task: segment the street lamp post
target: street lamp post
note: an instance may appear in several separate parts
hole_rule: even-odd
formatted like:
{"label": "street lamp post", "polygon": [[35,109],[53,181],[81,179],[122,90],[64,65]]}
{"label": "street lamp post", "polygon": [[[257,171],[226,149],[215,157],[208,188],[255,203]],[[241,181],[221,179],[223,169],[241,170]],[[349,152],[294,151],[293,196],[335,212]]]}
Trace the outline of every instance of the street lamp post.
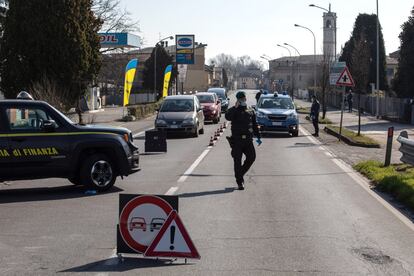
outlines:
{"label": "street lamp post", "polygon": [[[299,59],[301,55],[297,48],[292,45],[288,43],[285,43],[283,44],[292,48],[297,52],[298,56],[297,62],[296,63],[297,71],[297,75],[299,75]],[[292,80],[292,91],[293,89],[293,84],[294,84]],[[292,93],[292,99],[293,97],[293,91]],[[299,83],[299,79],[298,77],[298,81]],[[293,68],[292,69],[293,71]]]}
{"label": "street lamp post", "polygon": [[[289,52],[289,56],[290,58],[292,57],[290,49],[286,47],[279,44],[277,44],[277,46],[285,49]],[[291,80],[289,81],[291,82],[290,86],[292,86],[293,76],[292,71],[291,69],[290,76]],[[283,90],[283,86],[281,89]],[[293,91],[292,92],[293,94]]]}
{"label": "street lamp post", "polygon": [[[154,55],[154,88],[153,90],[155,97],[157,93],[157,76],[156,78],[157,71],[157,67],[156,69],[157,63],[157,48],[158,44],[159,44],[164,41],[169,40],[175,39],[174,38],[173,36],[169,36],[162,39],[155,44]],[[149,101],[149,96],[148,99]]]}
{"label": "street lamp post", "polygon": [[379,92],[379,15],[378,0],[376,0],[377,21],[376,24],[377,31],[376,38],[376,60],[376,80],[377,100],[376,117],[379,118],[379,109],[380,105],[379,103],[380,99]]}
{"label": "street lamp post", "polygon": [[[334,20],[334,30],[335,34],[334,41],[335,47],[334,45],[335,50],[334,55],[334,59],[336,62],[337,56],[337,28],[336,15],[335,13]],[[329,4],[329,9],[324,8],[316,5],[314,4],[310,4],[309,7],[312,7],[321,9],[325,11],[329,14],[332,14],[331,8],[331,4]]]}
{"label": "street lamp post", "polygon": [[297,27],[305,29],[311,32],[313,36],[314,40],[314,73],[313,71],[314,75],[314,87],[316,87],[316,38],[314,32],[310,29],[304,26],[298,24],[294,24],[295,27]]}

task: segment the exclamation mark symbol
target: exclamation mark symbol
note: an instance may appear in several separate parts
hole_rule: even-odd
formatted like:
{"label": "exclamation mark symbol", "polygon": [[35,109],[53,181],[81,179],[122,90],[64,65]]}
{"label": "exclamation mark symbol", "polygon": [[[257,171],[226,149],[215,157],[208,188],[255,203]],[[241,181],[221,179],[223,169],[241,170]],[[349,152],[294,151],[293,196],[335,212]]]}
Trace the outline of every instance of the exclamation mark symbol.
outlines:
{"label": "exclamation mark symbol", "polygon": [[174,244],[175,234],[175,230],[176,230],[175,226],[171,226],[170,229],[170,244],[171,242],[170,250],[174,250],[174,248],[175,248],[173,244]]}

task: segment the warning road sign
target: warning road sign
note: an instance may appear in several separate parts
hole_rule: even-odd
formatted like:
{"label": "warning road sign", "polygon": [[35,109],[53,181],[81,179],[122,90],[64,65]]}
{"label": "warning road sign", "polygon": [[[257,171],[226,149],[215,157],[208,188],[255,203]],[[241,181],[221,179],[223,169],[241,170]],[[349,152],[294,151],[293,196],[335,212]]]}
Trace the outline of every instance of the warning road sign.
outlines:
{"label": "warning road sign", "polygon": [[338,80],[337,79],[336,85],[341,86],[348,86],[353,87],[355,86],[354,81],[347,67],[345,67]]}
{"label": "warning road sign", "polygon": [[[121,239],[118,239],[118,253],[130,253],[128,247],[137,253],[144,253],[157,235],[173,209],[178,209],[178,199],[174,196],[173,206],[165,199],[159,196],[145,195],[130,197],[130,195],[120,195],[120,210],[121,210],[119,218],[119,232]],[[127,249],[126,247],[122,245],[127,244]],[[124,200],[126,196],[128,200]]]}
{"label": "warning road sign", "polygon": [[153,241],[144,254],[145,257],[187,258],[191,258],[200,259],[200,256],[182,222],[180,218],[174,209],[170,214],[162,227]]}

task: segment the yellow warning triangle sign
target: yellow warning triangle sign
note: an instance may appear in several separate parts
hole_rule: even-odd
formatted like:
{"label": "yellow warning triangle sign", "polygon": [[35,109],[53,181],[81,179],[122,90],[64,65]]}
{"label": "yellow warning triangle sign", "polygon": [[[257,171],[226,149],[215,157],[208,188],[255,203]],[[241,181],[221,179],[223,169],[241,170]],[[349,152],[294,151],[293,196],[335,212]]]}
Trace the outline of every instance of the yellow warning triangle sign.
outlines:
{"label": "yellow warning triangle sign", "polygon": [[336,83],[336,85],[341,86],[347,86],[354,87],[355,85],[354,81],[352,77],[348,68],[349,67],[345,67],[343,71],[338,79]]}

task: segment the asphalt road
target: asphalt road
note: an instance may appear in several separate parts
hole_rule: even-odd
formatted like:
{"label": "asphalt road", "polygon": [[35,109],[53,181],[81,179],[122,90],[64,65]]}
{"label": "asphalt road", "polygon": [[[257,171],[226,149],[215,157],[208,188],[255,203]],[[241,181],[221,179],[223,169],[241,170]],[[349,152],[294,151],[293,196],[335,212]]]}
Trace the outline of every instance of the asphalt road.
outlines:
{"label": "asphalt road", "polygon": [[[114,273],[153,275],[391,275],[414,275],[414,224],[397,212],[368,188],[367,183],[305,132],[295,139],[283,134],[264,138],[261,146],[257,148],[257,159],[246,179],[246,191],[236,191],[229,146],[223,136],[212,149],[207,147],[211,135],[216,129],[216,125],[206,125],[206,133],[198,138],[168,139],[168,154],[142,155],[142,171],[116,183],[116,187],[109,193],[87,196],[80,188],[71,186],[66,180],[52,180],[12,182],[0,188],[0,275],[48,275],[57,274],[108,275]],[[180,196],[180,215],[201,255],[201,261],[191,261],[187,264],[180,260],[173,263],[140,259],[134,256],[127,256],[122,263],[114,256],[119,193],[164,194],[168,192]],[[254,93],[249,91],[249,100],[252,105]],[[138,139],[137,143],[143,149],[143,139]],[[142,130],[151,126],[142,124]]]}

